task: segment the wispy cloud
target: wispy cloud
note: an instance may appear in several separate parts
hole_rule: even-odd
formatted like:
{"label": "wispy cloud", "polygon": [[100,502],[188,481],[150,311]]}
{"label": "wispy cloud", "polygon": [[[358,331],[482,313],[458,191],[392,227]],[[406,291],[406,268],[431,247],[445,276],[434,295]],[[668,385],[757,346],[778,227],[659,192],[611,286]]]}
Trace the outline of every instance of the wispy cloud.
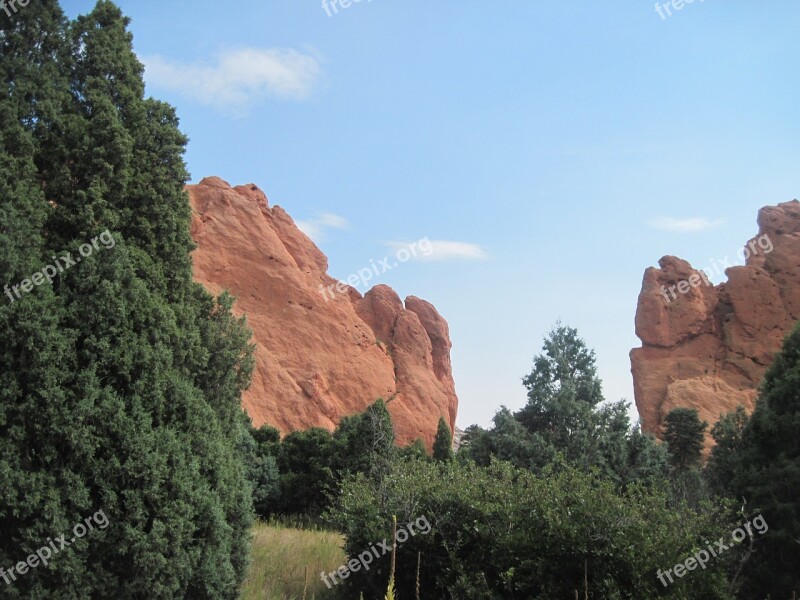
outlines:
{"label": "wispy cloud", "polygon": [[658,217],[648,222],[649,226],[658,230],[682,233],[692,233],[704,231],[712,229],[722,224],[725,220],[721,219],[713,220],[703,217],[680,219],[669,217]]}
{"label": "wispy cloud", "polygon": [[321,213],[312,219],[295,221],[296,226],[304,233],[315,242],[319,242],[325,239],[326,232],[330,229],[337,229],[341,230],[349,228],[349,222],[343,217],[330,213]]}
{"label": "wispy cloud", "polygon": [[247,116],[250,108],[270,98],[299,101],[307,99],[311,94],[319,78],[320,64],[313,56],[290,49],[272,48],[246,48],[222,53],[212,61],[204,63],[182,63],[158,55],[142,58],[146,68],[145,78],[148,84],[163,89],[174,91],[215,109],[227,116],[240,117]]}
{"label": "wispy cloud", "polygon": [[[430,250],[421,254],[417,253],[412,256],[412,260],[431,262],[436,261],[461,260],[482,260],[488,258],[488,254],[480,245],[472,243],[454,241],[436,240],[429,240],[425,239]],[[386,242],[386,245],[392,248],[396,251],[402,248],[408,248],[410,244],[402,242]]]}

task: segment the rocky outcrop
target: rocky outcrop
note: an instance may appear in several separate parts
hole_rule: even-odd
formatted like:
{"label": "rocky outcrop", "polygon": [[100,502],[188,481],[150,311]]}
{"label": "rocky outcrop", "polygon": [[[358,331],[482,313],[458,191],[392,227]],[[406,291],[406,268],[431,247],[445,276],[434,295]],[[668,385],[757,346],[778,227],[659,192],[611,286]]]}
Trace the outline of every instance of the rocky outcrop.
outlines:
{"label": "rocky outcrop", "polygon": [[751,411],[754,406],[757,386],[784,339],[800,318],[800,204],[797,200],[761,209],[758,216],[759,233],[743,247],[730,263],[742,263],[726,269],[727,281],[714,287],[705,273],[695,269],[686,261],[668,255],[659,261],[660,268],[648,268],[645,272],[636,315],[636,332],[643,346],[630,351],[635,399],[644,429],[660,436],[664,416],[675,407],[697,408],[702,419],[713,425],[721,414],[735,409],[739,403]]}
{"label": "rocky outcrop", "polygon": [[327,258],[279,206],[269,207],[265,194],[254,185],[232,187],[220,178],[206,178],[198,185],[187,186],[193,211],[192,236],[198,246],[193,255],[195,279],[215,294],[228,289],[236,298],[235,313],[246,315],[256,348],[256,364],[251,387],[244,394],[242,403],[256,425],[270,424],[285,433],[317,426],[332,430],[342,417],[358,413],[379,398],[387,399],[400,445],[422,438],[429,449],[432,445],[440,415],[454,426],[458,404],[450,364],[450,341],[447,323],[430,303],[410,295],[404,303],[390,287],[378,284],[363,296],[354,288],[340,284],[327,275]]}

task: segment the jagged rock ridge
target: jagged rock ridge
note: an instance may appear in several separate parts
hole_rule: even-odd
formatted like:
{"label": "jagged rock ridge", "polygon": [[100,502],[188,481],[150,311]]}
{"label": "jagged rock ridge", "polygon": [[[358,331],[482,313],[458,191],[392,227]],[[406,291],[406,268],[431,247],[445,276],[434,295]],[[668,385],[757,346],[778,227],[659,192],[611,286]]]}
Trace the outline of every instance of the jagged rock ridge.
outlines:
{"label": "jagged rock ridge", "polygon": [[697,408],[701,417],[713,425],[721,414],[735,409],[739,403],[752,411],[760,381],[783,340],[800,318],[800,203],[796,200],[760,209],[758,216],[759,233],[743,247],[738,259],[745,258],[745,264],[726,269],[727,281],[715,286],[708,284],[706,275],[678,257],[666,256],[659,261],[660,268],[648,268],[645,272],[636,315],[636,333],[643,345],[630,352],[636,404],[644,429],[660,436],[663,419],[675,407]]}
{"label": "jagged rock ridge", "polygon": [[390,287],[378,284],[364,295],[346,285],[344,293],[324,294],[321,290],[337,282],[327,274],[327,258],[279,206],[270,207],[265,195],[255,184],[233,187],[219,178],[212,177],[187,187],[193,211],[192,236],[198,246],[193,255],[195,278],[214,294],[226,289],[236,297],[235,313],[246,314],[257,347],[254,379],[242,402],[257,426],[267,422],[286,433],[316,426],[333,429],[341,418],[361,411],[378,398],[386,399],[401,445],[421,437],[429,449],[432,445],[440,415],[454,428],[457,409],[457,398],[451,371],[449,326],[432,305],[411,295],[403,302]]}

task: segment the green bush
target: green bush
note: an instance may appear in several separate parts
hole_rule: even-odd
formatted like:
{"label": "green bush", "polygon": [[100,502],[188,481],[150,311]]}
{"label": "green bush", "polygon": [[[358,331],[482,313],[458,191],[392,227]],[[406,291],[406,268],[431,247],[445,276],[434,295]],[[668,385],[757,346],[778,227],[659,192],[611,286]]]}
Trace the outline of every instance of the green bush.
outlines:
{"label": "green bush", "polygon": [[[412,537],[398,547],[396,581],[399,598],[414,597],[417,553],[422,552],[421,597],[548,599],[582,597],[586,579],[590,598],[665,598],[708,600],[729,598],[727,570],[735,555],[718,557],[705,571],[692,573],[664,588],[656,573],[683,561],[710,540],[729,535],[733,525],[708,505],[698,512],[683,506],[668,508],[667,490],[632,486],[622,495],[611,482],[568,467],[558,471],[548,469],[543,478],[498,461],[486,469],[471,463],[407,461],[395,464],[385,483],[385,495],[365,476],[350,477],[343,486],[338,504],[328,516],[345,532],[347,556],[355,557],[383,539],[391,541],[390,526],[393,513],[400,524],[424,517],[432,524],[431,533]],[[362,569],[342,581],[335,589],[341,598],[378,597],[387,588],[389,555],[376,559],[368,572]]]}

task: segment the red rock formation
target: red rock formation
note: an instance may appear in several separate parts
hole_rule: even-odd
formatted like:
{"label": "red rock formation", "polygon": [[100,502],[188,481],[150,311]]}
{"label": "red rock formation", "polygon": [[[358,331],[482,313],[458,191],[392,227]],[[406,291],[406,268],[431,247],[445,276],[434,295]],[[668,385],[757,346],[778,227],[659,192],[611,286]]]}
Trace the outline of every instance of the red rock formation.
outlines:
{"label": "red rock formation", "polygon": [[645,272],[636,315],[636,333],[643,346],[630,351],[635,398],[644,429],[660,436],[663,418],[675,407],[697,408],[702,419],[713,425],[721,414],[735,409],[739,403],[752,410],[756,397],[756,388],[783,340],[800,318],[800,204],[797,200],[761,209],[758,216],[759,234],[747,243],[733,263],[746,257],[745,265],[726,268],[727,281],[715,286],[707,285],[704,275],[686,262],[670,255],[659,260],[660,269],[648,268]]}
{"label": "red rock formation", "polygon": [[380,284],[362,296],[356,289],[343,285],[344,293],[322,293],[337,281],[327,275],[327,258],[279,206],[270,208],[265,194],[254,185],[233,187],[219,178],[206,178],[198,185],[188,186],[193,211],[192,236],[198,246],[193,255],[195,278],[215,294],[227,289],[237,298],[234,311],[246,315],[256,345],[256,366],[251,387],[243,395],[243,404],[257,426],[267,422],[285,433],[315,426],[333,429],[341,418],[361,411],[378,398],[387,399],[400,444],[407,444],[419,437],[431,448],[440,415],[454,428],[457,406],[449,354],[451,345],[447,323],[431,304],[410,295],[403,303],[391,288]]}

